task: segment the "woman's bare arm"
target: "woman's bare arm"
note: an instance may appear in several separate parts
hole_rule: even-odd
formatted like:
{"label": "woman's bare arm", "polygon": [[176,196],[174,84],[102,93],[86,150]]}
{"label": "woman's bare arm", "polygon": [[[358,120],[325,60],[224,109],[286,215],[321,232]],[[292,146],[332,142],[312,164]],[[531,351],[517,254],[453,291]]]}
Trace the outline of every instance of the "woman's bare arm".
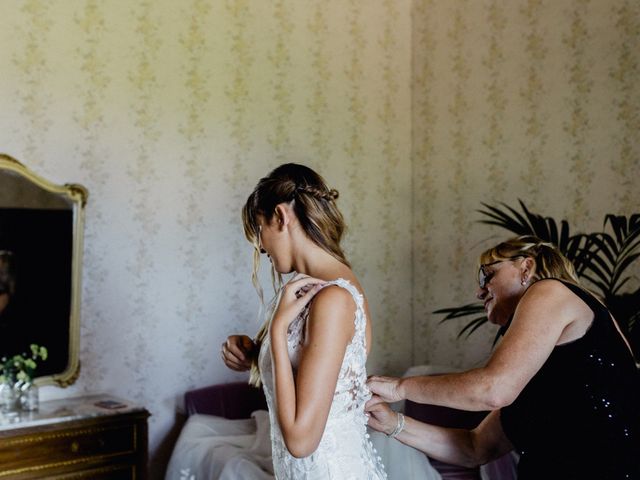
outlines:
{"label": "woman's bare arm", "polygon": [[292,455],[299,457],[308,456],[316,450],[323,433],[331,406],[339,372],[347,346],[354,334],[355,303],[348,291],[336,286],[328,286],[316,294],[310,309],[304,343],[301,353],[300,362],[295,380],[287,348],[287,329],[283,322],[277,323],[275,317],[271,332],[271,338],[277,409],[277,416],[286,446]]}
{"label": "woman's bare arm", "polygon": [[406,398],[417,402],[448,406],[470,411],[495,410],[512,403],[525,386],[545,362],[560,339],[566,327],[584,312],[582,305],[568,288],[556,281],[541,281],[531,286],[519,303],[508,331],[485,366],[460,373],[435,376],[424,376],[396,379],[389,377],[371,377],[368,383],[371,390],[381,397],[370,402],[383,401],[391,402]]}
{"label": "woman's bare arm", "polygon": [[[430,457],[443,462],[468,467],[476,467],[498,458],[513,449],[512,445],[503,433],[499,417],[500,411],[494,411],[487,416],[475,430],[456,429],[441,427],[421,422],[409,417],[405,417],[405,427],[396,438],[402,442],[425,453]],[[374,405],[368,412],[370,414],[369,425],[373,428],[388,434],[395,427],[397,414],[384,403]]]}

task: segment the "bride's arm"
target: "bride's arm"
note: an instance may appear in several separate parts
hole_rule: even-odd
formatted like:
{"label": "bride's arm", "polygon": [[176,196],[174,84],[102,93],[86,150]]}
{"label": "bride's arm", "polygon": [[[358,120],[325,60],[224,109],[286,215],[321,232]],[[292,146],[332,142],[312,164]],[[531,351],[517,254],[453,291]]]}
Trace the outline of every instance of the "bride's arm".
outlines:
{"label": "bride's arm", "polygon": [[314,301],[310,308],[304,343],[301,353],[297,375],[295,380],[287,348],[287,328],[291,321],[287,315],[280,315],[278,310],[274,316],[271,328],[271,343],[273,362],[277,416],[284,441],[290,453],[296,457],[306,457],[316,450],[323,433],[331,406],[339,372],[347,346],[354,334],[355,304],[350,294],[340,287],[328,286],[315,295]]}

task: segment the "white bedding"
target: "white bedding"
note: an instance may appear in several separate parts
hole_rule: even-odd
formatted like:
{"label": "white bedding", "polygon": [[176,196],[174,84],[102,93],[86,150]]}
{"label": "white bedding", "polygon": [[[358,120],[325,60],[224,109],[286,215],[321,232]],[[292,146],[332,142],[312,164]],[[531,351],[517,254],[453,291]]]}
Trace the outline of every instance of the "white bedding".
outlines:
{"label": "white bedding", "polygon": [[[268,411],[255,411],[249,419],[231,420],[209,415],[196,414],[189,417],[177,441],[166,472],[165,480],[274,480],[271,459],[271,446]],[[432,467],[424,454],[378,432],[370,431],[371,441],[381,457],[390,480],[403,480],[417,478],[424,480],[441,480],[439,473]]]}

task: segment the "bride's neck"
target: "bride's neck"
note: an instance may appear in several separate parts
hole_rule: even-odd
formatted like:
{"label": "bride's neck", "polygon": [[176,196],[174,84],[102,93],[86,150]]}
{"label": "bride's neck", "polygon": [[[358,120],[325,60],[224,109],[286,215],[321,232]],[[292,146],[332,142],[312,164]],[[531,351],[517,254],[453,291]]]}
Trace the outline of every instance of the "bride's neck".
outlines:
{"label": "bride's neck", "polygon": [[306,249],[304,254],[295,259],[294,266],[295,271],[307,275],[324,280],[333,280],[342,276],[350,271],[349,267],[318,246],[314,244],[313,247]]}

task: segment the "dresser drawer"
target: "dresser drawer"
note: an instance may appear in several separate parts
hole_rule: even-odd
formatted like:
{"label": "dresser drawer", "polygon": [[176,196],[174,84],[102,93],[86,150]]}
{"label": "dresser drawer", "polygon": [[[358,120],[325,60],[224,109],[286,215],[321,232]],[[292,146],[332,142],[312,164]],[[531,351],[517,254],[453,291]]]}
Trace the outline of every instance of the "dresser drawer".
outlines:
{"label": "dresser drawer", "polygon": [[[53,430],[14,436],[0,440],[0,479],[17,478],[136,478],[132,473],[132,460],[135,455],[140,433],[146,436],[146,431],[140,432],[138,423],[130,421],[116,422],[110,421]],[[75,476],[57,475],[70,469],[78,470],[95,469],[92,477],[79,473]],[[95,470],[96,466],[112,466],[108,473],[104,468]],[[106,472],[101,475],[100,470]]]}
{"label": "dresser drawer", "polygon": [[130,465],[115,465],[117,466],[102,467],[95,469],[84,470],[71,473],[67,473],[53,476],[49,475],[45,476],[47,480],[139,480],[140,477],[136,474],[136,469]]}

